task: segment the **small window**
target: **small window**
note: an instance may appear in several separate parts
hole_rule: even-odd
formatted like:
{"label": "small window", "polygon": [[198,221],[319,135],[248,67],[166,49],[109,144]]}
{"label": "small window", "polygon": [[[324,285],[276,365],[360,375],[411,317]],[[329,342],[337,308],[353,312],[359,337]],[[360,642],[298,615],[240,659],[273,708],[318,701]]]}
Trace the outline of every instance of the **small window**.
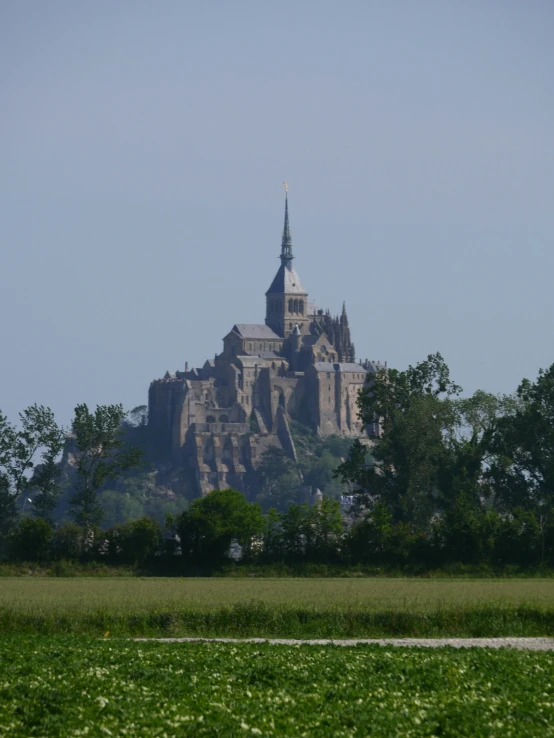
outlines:
{"label": "small window", "polygon": [[329,379],[331,378],[331,374],[329,373],[327,373],[327,378]]}
{"label": "small window", "polygon": [[299,303],[299,313],[303,315],[304,313],[304,304],[303,300],[300,300]]}

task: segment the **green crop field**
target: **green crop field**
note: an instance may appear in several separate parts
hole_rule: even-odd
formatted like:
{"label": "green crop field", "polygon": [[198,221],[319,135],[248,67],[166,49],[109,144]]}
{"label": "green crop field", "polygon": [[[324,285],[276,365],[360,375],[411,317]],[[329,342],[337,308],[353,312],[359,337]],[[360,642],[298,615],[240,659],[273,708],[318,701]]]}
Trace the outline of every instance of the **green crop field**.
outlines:
{"label": "green crop field", "polygon": [[64,579],[2,578],[0,582],[0,633],[68,633],[101,635],[107,630],[116,635],[214,635],[314,637],[321,636],[378,636],[382,635],[417,636],[491,636],[554,635],[554,581],[534,579],[516,580],[328,579],[126,579]]}
{"label": "green crop field", "polygon": [[114,736],[171,738],[175,736],[414,736],[554,736],[554,661],[550,654],[488,649],[395,649],[374,646],[340,647],[162,643],[50,637],[0,638],[0,736],[13,738],[83,736],[90,738]]}
{"label": "green crop field", "polygon": [[94,607],[122,607],[138,610],[153,607],[171,607],[192,606],[210,609],[238,603],[259,602],[270,605],[287,603],[294,606],[357,607],[376,609],[394,608],[424,611],[441,606],[493,603],[529,603],[554,606],[554,579],[492,580],[364,579],[272,579],[162,578],[94,579],[78,578],[60,579],[7,578],[0,580],[0,607],[8,605],[23,609],[30,607],[43,607],[55,610],[80,609]]}

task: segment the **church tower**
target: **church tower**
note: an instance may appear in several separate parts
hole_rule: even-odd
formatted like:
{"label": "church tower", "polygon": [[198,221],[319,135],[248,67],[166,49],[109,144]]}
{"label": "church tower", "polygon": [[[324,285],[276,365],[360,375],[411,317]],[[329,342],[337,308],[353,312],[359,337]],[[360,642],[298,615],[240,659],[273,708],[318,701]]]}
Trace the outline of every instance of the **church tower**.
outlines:
{"label": "church tower", "polygon": [[265,324],[281,337],[288,337],[297,324],[302,335],[309,333],[310,318],[308,314],[308,296],[292,264],[294,257],[292,251],[292,244],[289,225],[288,204],[288,189],[285,183],[285,216],[280,256],[281,264],[269,289],[266,293],[266,313]]}

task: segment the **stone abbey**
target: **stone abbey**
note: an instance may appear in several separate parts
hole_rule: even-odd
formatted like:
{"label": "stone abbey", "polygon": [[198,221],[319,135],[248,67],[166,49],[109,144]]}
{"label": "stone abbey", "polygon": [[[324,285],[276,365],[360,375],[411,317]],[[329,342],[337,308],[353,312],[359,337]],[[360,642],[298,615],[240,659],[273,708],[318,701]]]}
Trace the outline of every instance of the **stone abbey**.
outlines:
{"label": "stone abbey", "polygon": [[164,377],[152,382],[149,391],[149,428],[157,446],[175,471],[185,469],[193,473],[201,493],[231,487],[243,490],[266,448],[277,446],[295,459],[296,453],[290,427],[291,419],[309,426],[321,436],[340,435],[354,438],[366,435],[371,429],[363,428],[357,416],[357,395],[369,375],[381,367],[381,363],[368,361],[356,363],[345,305],[338,318],[312,304],[292,263],[294,259],[289,224],[287,195],[279,268],[266,294],[265,323],[235,324],[223,340],[223,351],[201,367],[166,373]]}

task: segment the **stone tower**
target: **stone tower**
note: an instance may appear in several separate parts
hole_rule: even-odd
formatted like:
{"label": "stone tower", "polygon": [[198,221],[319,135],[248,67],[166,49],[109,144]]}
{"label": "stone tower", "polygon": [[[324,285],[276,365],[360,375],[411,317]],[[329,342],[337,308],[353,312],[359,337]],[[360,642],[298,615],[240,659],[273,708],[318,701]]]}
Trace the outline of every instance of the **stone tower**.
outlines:
{"label": "stone tower", "polygon": [[308,296],[292,264],[294,257],[292,251],[292,244],[289,225],[288,204],[288,197],[286,193],[285,204],[285,215],[280,258],[281,264],[269,289],[266,293],[266,311],[265,324],[269,327],[279,336],[285,338],[289,336],[297,324],[302,335],[309,334],[310,317],[308,315]]}

